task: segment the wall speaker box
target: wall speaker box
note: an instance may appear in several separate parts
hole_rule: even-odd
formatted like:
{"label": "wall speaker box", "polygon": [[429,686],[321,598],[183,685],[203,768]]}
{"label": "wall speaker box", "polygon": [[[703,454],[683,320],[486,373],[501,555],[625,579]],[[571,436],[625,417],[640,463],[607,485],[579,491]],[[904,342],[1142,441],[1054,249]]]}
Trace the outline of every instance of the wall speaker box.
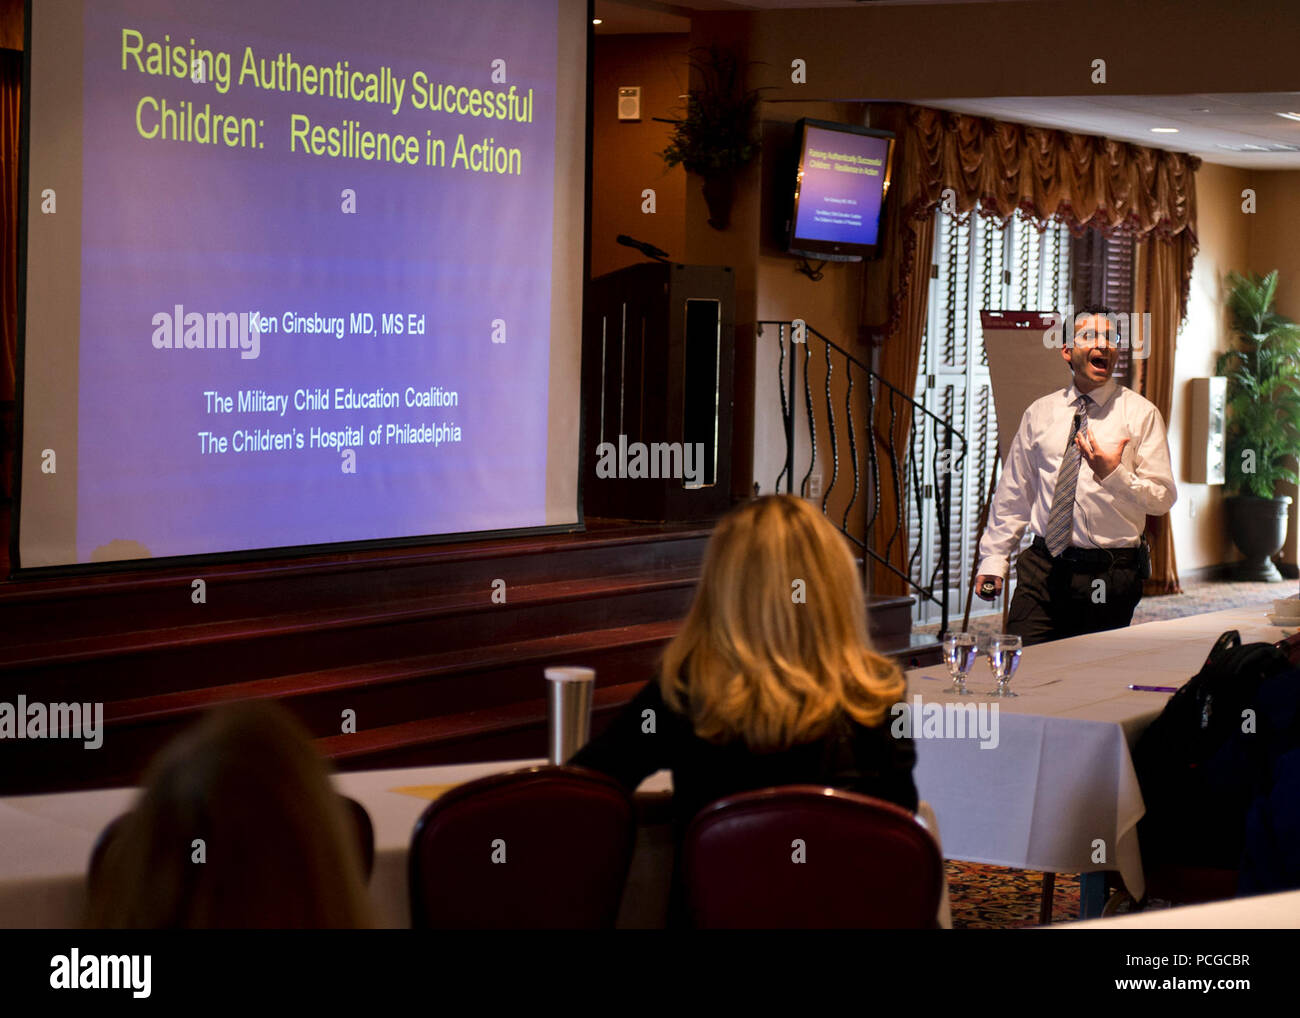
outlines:
{"label": "wall speaker box", "polygon": [[[583,455],[583,511],[592,516],[645,521],[681,521],[717,518],[730,507],[730,451],[733,424],[734,274],[729,267],[695,266],[655,262],[627,267],[591,280],[587,293],[583,349],[584,436]],[[655,476],[631,476],[643,470]]]}
{"label": "wall speaker box", "polygon": [[639,86],[623,86],[618,89],[618,100],[617,107],[619,121],[639,121],[641,117],[640,107],[641,103],[641,90]]}
{"label": "wall speaker box", "polygon": [[1188,480],[1192,483],[1216,485],[1226,483],[1226,399],[1227,377],[1192,378],[1188,383],[1190,423],[1189,432],[1189,467]]}

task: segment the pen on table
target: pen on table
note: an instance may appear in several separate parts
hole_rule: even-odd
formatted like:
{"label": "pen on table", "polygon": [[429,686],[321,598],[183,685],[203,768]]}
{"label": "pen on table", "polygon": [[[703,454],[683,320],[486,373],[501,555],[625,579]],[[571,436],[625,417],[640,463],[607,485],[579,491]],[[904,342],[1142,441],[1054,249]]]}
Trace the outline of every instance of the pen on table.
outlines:
{"label": "pen on table", "polygon": [[1173,693],[1177,692],[1177,687],[1156,686],[1129,684],[1128,689],[1136,691],[1143,691],[1156,692]]}

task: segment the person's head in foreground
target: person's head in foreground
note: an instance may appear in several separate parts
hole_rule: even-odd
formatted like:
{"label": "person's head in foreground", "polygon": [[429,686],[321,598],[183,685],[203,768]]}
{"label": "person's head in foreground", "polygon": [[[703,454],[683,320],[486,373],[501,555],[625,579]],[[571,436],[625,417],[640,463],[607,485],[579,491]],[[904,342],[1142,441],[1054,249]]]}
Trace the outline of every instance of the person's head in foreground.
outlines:
{"label": "person's head in foreground", "polygon": [[884,723],[889,707],[903,696],[906,685],[895,663],[871,649],[859,572],[844,538],[828,519],[804,500],[787,495],[760,497],[733,510],[716,527],[706,552],[701,581],[683,629],[665,651],[659,680],[665,703],[690,718],[697,736],[715,743],[740,741],[756,752],[776,751],[820,738],[837,718],[845,715],[868,728]]}
{"label": "person's head in foreground", "polygon": [[1086,307],[1075,316],[1073,336],[1062,349],[1063,358],[1070,367],[1076,387],[1080,393],[1087,393],[1105,384],[1113,374],[1119,359],[1117,317],[1107,309],[1100,307]]}
{"label": "person's head in foreground", "polygon": [[249,702],[220,707],[164,748],[148,769],[141,797],[109,843],[90,891],[88,925],[98,928],[355,928],[371,925],[357,835],[340,796],[332,789],[326,765],[300,724],[274,702]]}

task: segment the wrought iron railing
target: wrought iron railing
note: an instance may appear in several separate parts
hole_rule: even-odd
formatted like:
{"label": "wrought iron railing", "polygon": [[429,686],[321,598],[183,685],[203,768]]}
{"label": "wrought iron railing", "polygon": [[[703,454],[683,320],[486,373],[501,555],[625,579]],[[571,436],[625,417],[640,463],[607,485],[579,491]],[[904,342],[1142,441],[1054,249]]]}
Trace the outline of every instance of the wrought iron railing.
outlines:
{"label": "wrought iron railing", "polygon": [[[959,431],[811,326],[803,324],[800,338],[792,322],[758,321],[759,340],[765,338],[765,327],[775,327],[779,347],[778,382],[785,439],[785,462],[775,482],[775,491],[795,492],[796,426],[796,347],[802,347],[803,403],[808,425],[809,463],[799,482],[799,495],[806,498],[818,459],[819,420],[809,371],[814,343],[820,343],[826,371],[822,429],[829,439],[831,476],[822,493],[821,508],[861,553],[864,569],[869,575],[868,563],[896,575],[922,598],[937,604],[941,613],[941,633],[948,629],[951,583],[952,476],[963,465],[968,441]],[[841,363],[845,375],[844,414],[852,488],[837,521],[828,511],[836,485],[849,480],[841,477],[839,431],[832,385],[836,363]],[[917,526],[915,544],[908,548],[907,524],[909,507],[919,521],[927,497],[934,497],[939,554],[927,577],[921,575],[925,529]],[[866,483],[868,504],[860,531],[850,525],[850,516]],[[882,469],[888,472],[892,527],[882,517]],[[856,421],[853,392],[858,384],[865,385],[863,421]],[[907,447],[901,456],[892,441],[906,422]],[[895,547],[907,552],[906,571],[896,565]],[[924,427],[930,429],[929,441],[920,441]],[[916,451],[928,447],[934,455],[924,457]]]}

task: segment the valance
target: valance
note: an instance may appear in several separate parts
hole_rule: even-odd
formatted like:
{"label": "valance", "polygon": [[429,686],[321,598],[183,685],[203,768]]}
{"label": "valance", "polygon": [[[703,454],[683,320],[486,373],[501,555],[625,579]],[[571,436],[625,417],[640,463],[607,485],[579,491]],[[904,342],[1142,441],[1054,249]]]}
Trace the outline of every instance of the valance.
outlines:
{"label": "valance", "polygon": [[[1020,209],[1044,225],[1059,220],[1076,234],[1094,226],[1107,235],[1125,234],[1140,240],[1186,236],[1179,317],[1185,315],[1192,261],[1197,251],[1195,175],[1202,161],[1193,155],[1163,151],[1113,139],[987,119],[923,107],[909,107],[902,142],[902,168],[896,177],[904,225],[930,220],[933,211],[947,200],[946,210],[961,216],[975,211],[1004,220]],[[896,290],[890,317],[890,333],[897,327],[903,294]]]}

